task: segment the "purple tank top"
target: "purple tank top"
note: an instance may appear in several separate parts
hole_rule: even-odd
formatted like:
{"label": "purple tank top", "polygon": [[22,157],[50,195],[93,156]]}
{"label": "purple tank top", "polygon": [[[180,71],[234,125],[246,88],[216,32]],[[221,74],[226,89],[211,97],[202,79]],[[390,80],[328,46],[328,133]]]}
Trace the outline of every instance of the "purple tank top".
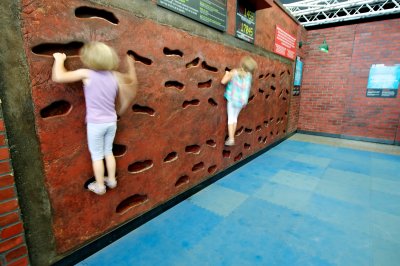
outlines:
{"label": "purple tank top", "polygon": [[115,107],[115,102],[117,94],[118,88],[118,84],[116,79],[112,72],[108,71],[97,71],[89,70],[89,78],[87,84],[84,85],[84,92],[86,104],[86,123],[108,123],[117,121],[117,117]]}

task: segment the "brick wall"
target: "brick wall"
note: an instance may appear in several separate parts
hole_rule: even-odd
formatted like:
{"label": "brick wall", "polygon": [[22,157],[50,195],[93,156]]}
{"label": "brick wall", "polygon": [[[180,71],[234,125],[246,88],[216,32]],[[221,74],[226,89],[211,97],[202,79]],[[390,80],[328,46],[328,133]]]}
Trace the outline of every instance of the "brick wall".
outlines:
{"label": "brick wall", "polygon": [[[309,31],[307,37],[310,43],[307,47],[304,71],[299,123],[299,129],[301,130],[334,134],[371,139],[391,143],[396,139],[396,134],[400,113],[400,95],[396,98],[366,98],[366,93],[369,71],[372,64],[379,64],[392,65],[400,62],[400,29],[400,19],[390,19],[392,20],[378,21]],[[324,39],[325,35],[329,48],[328,54],[318,51],[318,47]]]}
{"label": "brick wall", "polygon": [[25,242],[23,223],[21,219],[19,205],[10,160],[5,127],[0,108],[0,265],[15,266],[29,265],[27,248]]}

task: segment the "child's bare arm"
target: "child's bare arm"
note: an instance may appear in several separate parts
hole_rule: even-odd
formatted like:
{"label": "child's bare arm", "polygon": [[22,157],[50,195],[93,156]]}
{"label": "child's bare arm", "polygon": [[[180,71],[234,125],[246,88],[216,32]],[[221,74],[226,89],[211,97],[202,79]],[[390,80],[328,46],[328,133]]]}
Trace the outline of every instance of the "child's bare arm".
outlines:
{"label": "child's bare arm", "polygon": [[55,60],[53,65],[52,72],[52,80],[55,82],[62,83],[66,83],[80,81],[88,78],[89,75],[87,70],[85,69],[80,69],[73,71],[67,71],[64,66],[64,63],[66,59],[66,55],[63,53],[54,53],[53,56]]}
{"label": "child's bare arm", "polygon": [[126,73],[122,73],[116,72],[118,82],[119,90],[117,100],[117,115],[121,115],[129,108],[133,101],[137,93],[138,82],[134,64],[134,60],[129,56],[127,56],[128,72]]}
{"label": "child's bare arm", "polygon": [[232,71],[226,71],[223,78],[222,77],[221,84],[225,85],[231,80],[232,76]]}

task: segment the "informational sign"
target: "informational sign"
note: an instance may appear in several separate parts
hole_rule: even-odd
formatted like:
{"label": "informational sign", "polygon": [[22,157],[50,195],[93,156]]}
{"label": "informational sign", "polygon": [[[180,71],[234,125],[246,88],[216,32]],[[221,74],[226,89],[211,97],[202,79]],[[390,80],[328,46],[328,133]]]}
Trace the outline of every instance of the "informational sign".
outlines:
{"label": "informational sign", "polygon": [[237,2],[236,21],[236,37],[240,39],[244,40],[250,43],[254,43],[255,38],[256,20],[256,12],[255,8],[251,7],[247,2],[242,0],[238,0]]}
{"label": "informational sign", "polygon": [[303,64],[303,63],[299,57],[296,58],[295,71],[294,82],[294,86],[293,93],[292,91],[293,96],[299,96],[300,94],[300,89],[302,80]]}
{"label": "informational sign", "polygon": [[367,87],[366,97],[394,98],[398,97],[397,96],[400,79],[400,63],[393,66],[386,66],[383,64],[373,64],[370,69],[368,82]]}
{"label": "informational sign", "polygon": [[200,22],[217,29],[222,31],[226,31],[226,11],[227,7],[226,0],[157,0],[157,4],[168,9]]}
{"label": "informational sign", "polygon": [[278,54],[293,60],[295,59],[296,51],[296,38],[284,30],[279,26],[277,24],[276,29],[275,38],[274,51],[274,52]]}

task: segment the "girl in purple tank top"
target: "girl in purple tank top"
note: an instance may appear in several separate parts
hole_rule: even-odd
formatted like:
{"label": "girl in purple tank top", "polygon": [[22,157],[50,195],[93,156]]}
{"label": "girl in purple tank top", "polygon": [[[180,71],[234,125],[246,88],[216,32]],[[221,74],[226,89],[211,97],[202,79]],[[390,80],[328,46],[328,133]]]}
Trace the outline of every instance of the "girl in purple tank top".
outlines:
{"label": "girl in purple tank top", "polygon": [[[106,191],[106,186],[112,189],[116,187],[117,183],[115,175],[116,171],[116,162],[112,150],[113,143],[116,131],[117,115],[122,115],[129,107],[132,103],[137,91],[137,79],[133,59],[127,55],[128,73],[122,73],[115,71],[118,67],[119,63],[119,59],[116,53],[112,48],[101,42],[92,42],[84,45],[80,52],[81,60],[88,69],[80,69],[73,71],[67,71],[64,66],[66,55],[62,53],[53,53],[55,60],[52,72],[52,80],[56,82],[63,83],[82,81],[84,85],[84,91],[86,106],[86,115],[88,146],[91,156],[93,169],[96,181],[88,185],[88,189],[99,195],[103,195]],[[104,168],[103,159],[105,159],[108,177],[104,177]]]}

